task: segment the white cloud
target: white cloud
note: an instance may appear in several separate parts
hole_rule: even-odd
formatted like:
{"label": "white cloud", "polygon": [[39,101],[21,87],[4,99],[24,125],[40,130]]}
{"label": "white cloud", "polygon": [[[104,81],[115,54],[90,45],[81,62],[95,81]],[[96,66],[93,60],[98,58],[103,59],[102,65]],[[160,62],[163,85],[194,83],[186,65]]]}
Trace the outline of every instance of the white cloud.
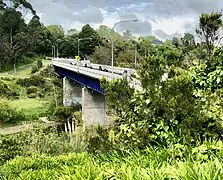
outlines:
{"label": "white cloud", "polygon": [[101,24],[107,25],[111,27],[119,20],[136,18],[140,21],[137,23],[128,23],[120,25],[115,29],[118,30],[123,31],[126,29],[132,31],[133,35],[149,35],[153,32],[154,33],[158,30],[162,30],[165,34],[183,33],[187,31],[191,32],[195,30],[195,25],[200,13],[205,12],[210,12],[214,10],[220,10],[223,6],[223,0],[137,0],[139,1],[131,0],[61,0],[30,0],[34,8],[41,17],[41,20],[46,24],[59,24],[63,25],[65,29],[72,28],[80,29],[82,25],[88,23],[94,27],[98,27]]}

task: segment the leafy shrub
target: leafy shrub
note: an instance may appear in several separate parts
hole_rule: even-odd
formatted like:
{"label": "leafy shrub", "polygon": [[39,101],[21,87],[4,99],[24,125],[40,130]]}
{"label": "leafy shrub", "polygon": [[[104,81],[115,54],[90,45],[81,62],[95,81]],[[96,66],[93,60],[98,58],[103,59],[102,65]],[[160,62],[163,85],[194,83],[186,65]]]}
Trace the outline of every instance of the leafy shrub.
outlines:
{"label": "leafy shrub", "polygon": [[31,129],[17,134],[13,134],[5,136],[0,136],[0,164],[2,164],[9,160],[14,158],[17,156],[28,156],[32,155],[39,154],[58,155],[71,152],[83,152],[87,150],[87,143],[88,136],[81,132],[73,134],[58,133],[54,127],[46,128],[41,125],[36,125]]}
{"label": "leafy shrub", "polygon": [[22,122],[20,121],[25,120],[25,117],[23,113],[18,111],[15,109],[11,107],[6,103],[4,102],[0,102],[0,122],[7,123],[13,123]]}
{"label": "leafy shrub", "polygon": [[158,47],[152,55],[142,60],[139,70],[139,74],[143,90],[143,92],[129,93],[129,96],[119,96],[119,93],[128,92],[132,90],[128,87],[128,83],[124,80],[118,80],[105,85],[105,90],[107,102],[109,106],[120,117],[112,131],[114,141],[112,142],[127,148],[130,147],[144,148],[150,145],[154,145],[169,146],[176,143],[193,143],[199,140],[203,141],[208,138],[217,139],[222,139],[223,126],[222,126],[223,106],[222,93],[222,68],[218,67],[212,72],[206,74],[207,69],[198,66],[189,68],[185,68],[184,63],[181,59],[181,52],[175,48],[162,46]]}
{"label": "leafy shrub", "polygon": [[74,108],[72,107],[68,107],[61,106],[57,107],[54,111],[53,117],[54,116],[55,116],[57,120],[58,119],[60,121],[65,121],[66,123],[66,121],[71,119],[73,116]]}
{"label": "leafy shrub", "polygon": [[21,78],[16,81],[18,82],[15,82],[23,87],[35,86],[38,87],[44,87],[45,83],[45,79],[41,76],[35,75],[33,75],[29,78],[25,78],[21,79]]}
{"label": "leafy shrub", "polygon": [[41,59],[38,59],[37,62],[37,68],[39,69],[43,67],[43,64]]}
{"label": "leafy shrub", "polygon": [[55,77],[56,76],[54,70],[53,72],[53,68],[49,65],[47,67],[41,70],[39,74],[41,75],[39,76],[51,77]]}
{"label": "leafy shrub", "polygon": [[26,55],[27,57],[32,58],[36,56],[37,55],[33,52],[27,52]]}
{"label": "leafy shrub", "polygon": [[28,95],[33,94],[37,94],[38,90],[38,88],[34,86],[31,86],[27,88],[27,93]]}
{"label": "leafy shrub", "polygon": [[12,98],[17,98],[19,95],[17,92],[12,90],[7,84],[2,81],[0,81],[0,95],[1,97]]}
{"label": "leafy shrub", "polygon": [[20,142],[20,140],[17,135],[10,136],[1,136],[0,134],[0,165],[2,164],[8,160],[15,158],[17,156],[23,155],[22,154],[22,149],[24,144]]}
{"label": "leafy shrub", "polygon": [[36,71],[37,73],[39,69],[38,68],[36,65],[33,65],[31,71],[32,74],[36,73]]}
{"label": "leafy shrub", "polygon": [[37,94],[33,93],[32,93],[28,95],[28,99],[29,98],[33,99],[37,97]]}
{"label": "leafy shrub", "polygon": [[11,81],[17,79],[14,77],[1,77],[0,79],[6,81]]}

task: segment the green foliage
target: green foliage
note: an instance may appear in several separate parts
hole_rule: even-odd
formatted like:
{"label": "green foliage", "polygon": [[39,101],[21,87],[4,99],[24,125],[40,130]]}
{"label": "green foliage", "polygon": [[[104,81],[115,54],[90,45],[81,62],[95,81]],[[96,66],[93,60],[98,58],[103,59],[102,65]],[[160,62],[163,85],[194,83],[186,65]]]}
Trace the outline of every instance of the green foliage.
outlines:
{"label": "green foliage", "polygon": [[79,119],[76,119],[80,121],[80,115],[78,113],[74,114],[75,111],[78,111],[78,107],[70,107],[58,106],[60,107],[56,107],[54,111],[53,115],[56,119],[57,121],[64,122],[62,121],[67,122],[69,120],[70,120],[74,117]]}
{"label": "green foliage", "polygon": [[37,154],[60,155],[65,153],[76,152],[82,152],[87,150],[88,139],[88,135],[81,132],[77,132],[71,135],[57,132],[55,127],[50,127],[46,128],[40,125],[34,125],[33,129],[27,130],[18,134],[13,134],[5,136],[0,136],[0,164],[6,163],[7,160],[13,159],[17,156],[28,156]]}
{"label": "green foliage", "polygon": [[125,79],[118,79],[113,82],[109,83],[111,82],[106,81],[106,79],[102,79],[101,81],[101,85],[104,90],[106,94],[106,98],[107,104],[109,108],[115,110],[116,114],[120,115],[125,108],[128,107],[128,103],[130,98],[133,96],[134,90],[134,89],[129,87],[127,78],[123,78]]}
{"label": "green foliage", "polygon": [[8,86],[9,85],[0,80],[0,97],[5,98],[10,98],[8,99],[12,98],[16,98],[20,95],[14,90],[14,91]]}
{"label": "green foliage", "polygon": [[33,75],[29,78],[25,78],[21,79],[21,78],[16,81],[18,82],[15,82],[23,87],[35,86],[38,87],[44,87],[45,83],[45,79],[42,77],[37,75]]}
{"label": "green foliage", "polygon": [[29,95],[33,93],[36,94],[38,92],[38,88],[34,86],[31,86],[27,88],[27,94]]}
{"label": "green foliage", "polygon": [[1,165],[8,160],[15,158],[17,156],[22,155],[22,148],[21,144],[17,135],[13,136],[0,136],[0,165]]}
{"label": "green foliage", "polygon": [[[223,116],[222,107],[222,70],[221,66],[216,66],[211,69],[209,65],[203,64],[200,66],[196,64],[188,64],[182,51],[180,48],[164,42],[164,44],[156,47],[148,57],[143,59],[139,68],[138,74],[143,88],[142,92],[135,93],[130,96],[125,96],[121,93],[130,91],[128,86],[124,87],[122,83],[113,82],[110,84],[105,84],[105,92],[108,100],[108,104],[111,109],[118,111],[119,120],[114,128],[110,131],[113,142],[119,147],[133,147],[144,148],[150,144],[154,144],[164,146],[168,146],[175,143],[192,144],[198,140],[202,141],[207,138],[217,139],[222,138],[221,133],[223,129],[221,121]],[[222,58],[220,51],[216,57],[215,65],[220,64]],[[121,100],[124,96],[128,99]]]}
{"label": "green foliage", "polygon": [[219,40],[221,40],[220,33],[220,29],[221,29],[223,24],[222,17],[222,12],[213,12],[210,14],[205,13],[201,14],[201,15],[199,19],[199,29],[196,30],[196,32],[202,39],[202,41],[204,41],[207,49],[209,58],[208,59],[209,64],[210,62],[212,53],[214,48],[214,44],[217,43],[217,45],[219,44]]}
{"label": "green foliage", "polygon": [[97,45],[95,52],[93,54],[93,61],[98,64],[110,65],[111,61],[111,50],[108,48],[103,46],[99,46],[99,48]]}
{"label": "green foliage", "polygon": [[51,66],[49,64],[46,68],[42,69],[39,73],[39,75],[43,77],[43,76],[51,78],[49,77],[55,77],[55,74]]}
{"label": "green foliage", "polygon": [[33,65],[31,71],[32,74],[36,73],[36,71],[37,73],[39,69],[38,68],[36,65]]}
{"label": "green foliage", "polygon": [[96,31],[87,24],[88,25],[86,25],[82,27],[82,31],[79,34],[79,38],[93,38],[91,39],[87,39],[80,42],[80,52],[83,54],[84,51],[86,55],[90,55],[93,54],[95,47],[99,45],[101,42],[101,38],[97,32],[98,31]]}
{"label": "green foliage", "polygon": [[38,59],[37,62],[37,68],[39,69],[43,67],[43,64],[41,59]]}
{"label": "green foliage", "polygon": [[[221,160],[222,150],[222,144],[214,144],[210,146],[205,144],[189,150],[183,148],[180,145],[176,146],[175,153],[180,156],[186,154],[188,158],[181,157],[180,159],[174,163],[173,161],[171,148],[161,149],[148,148],[144,151],[132,150],[119,152],[115,151],[108,153],[96,155],[85,153],[74,153],[66,155],[55,156],[37,155],[33,155],[29,157],[19,157],[3,165],[1,169],[2,179],[15,179],[19,178],[24,180],[33,178],[42,180],[51,178],[54,179],[127,179],[202,179],[223,179],[223,165]],[[218,151],[215,156],[212,152],[217,151]]]}
{"label": "green foliage", "polygon": [[11,107],[5,102],[0,102],[0,122],[3,123],[9,123],[14,124],[12,123],[22,122],[20,121],[25,120],[25,117],[23,113]]}

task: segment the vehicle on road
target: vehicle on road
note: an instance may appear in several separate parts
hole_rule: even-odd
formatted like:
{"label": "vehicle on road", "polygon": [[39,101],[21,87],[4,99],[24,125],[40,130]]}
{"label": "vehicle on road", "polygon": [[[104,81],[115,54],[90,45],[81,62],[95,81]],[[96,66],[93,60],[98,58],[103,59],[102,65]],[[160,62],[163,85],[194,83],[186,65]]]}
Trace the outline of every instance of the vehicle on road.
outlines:
{"label": "vehicle on road", "polygon": [[117,74],[129,77],[136,73],[137,72],[133,69],[127,68],[114,67],[106,65],[96,64],[91,63],[90,60],[85,60],[87,59],[81,60],[73,59],[69,61],[70,63],[70,64],[83,67],[94,69],[106,72],[114,72],[112,73]]}

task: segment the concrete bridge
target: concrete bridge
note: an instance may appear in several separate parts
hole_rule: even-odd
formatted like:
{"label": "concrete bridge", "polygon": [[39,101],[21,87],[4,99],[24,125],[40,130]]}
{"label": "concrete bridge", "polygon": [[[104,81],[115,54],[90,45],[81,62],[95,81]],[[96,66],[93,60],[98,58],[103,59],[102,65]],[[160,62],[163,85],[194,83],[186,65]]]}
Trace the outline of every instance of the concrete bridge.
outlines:
{"label": "concrete bridge", "polygon": [[128,80],[130,86],[135,88],[136,90],[140,90],[141,88],[140,82],[136,79],[130,76],[136,72],[134,69],[114,67],[97,64],[78,64],[72,62],[77,61],[73,59],[57,58],[52,59],[52,64],[54,67],[56,72],[63,77],[63,102],[64,106],[71,106],[81,104],[82,108],[82,116],[83,122],[85,127],[93,125],[99,125],[97,124],[104,125],[109,124],[108,118],[106,114],[105,102],[105,98],[103,89],[101,88],[100,81],[102,78],[106,78],[109,82],[115,79],[119,79],[123,78],[127,75]]}

